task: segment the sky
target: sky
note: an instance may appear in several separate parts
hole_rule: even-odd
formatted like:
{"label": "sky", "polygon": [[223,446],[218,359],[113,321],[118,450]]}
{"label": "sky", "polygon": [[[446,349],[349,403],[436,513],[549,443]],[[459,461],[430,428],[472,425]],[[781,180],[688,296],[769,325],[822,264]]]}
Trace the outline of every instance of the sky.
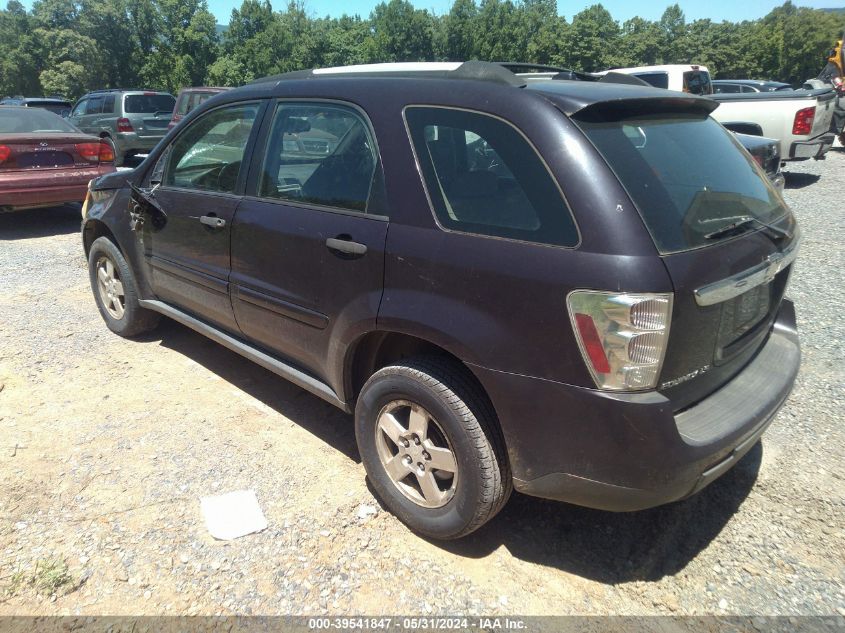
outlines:
{"label": "sky", "polygon": [[[757,19],[765,15],[775,7],[783,4],[783,0],[778,2],[758,0],[677,0],[688,20],[708,18],[717,21],[725,20],[736,21]],[[607,8],[616,20],[623,21],[636,15],[651,20],[659,19],[666,7],[673,4],[674,0],[647,1],[617,0],[558,0],[558,11],[568,19],[588,6],[600,2]],[[306,0],[306,8],[313,17],[331,16],[336,18],[344,13],[366,17],[380,0]],[[242,0],[208,0],[210,10],[216,15],[218,23],[228,24],[232,9],[240,6]],[[416,8],[428,9],[439,15],[448,12],[453,0],[411,0]],[[845,0],[793,0],[795,5],[816,8],[845,7]],[[270,0],[276,10],[284,9],[287,0]]]}

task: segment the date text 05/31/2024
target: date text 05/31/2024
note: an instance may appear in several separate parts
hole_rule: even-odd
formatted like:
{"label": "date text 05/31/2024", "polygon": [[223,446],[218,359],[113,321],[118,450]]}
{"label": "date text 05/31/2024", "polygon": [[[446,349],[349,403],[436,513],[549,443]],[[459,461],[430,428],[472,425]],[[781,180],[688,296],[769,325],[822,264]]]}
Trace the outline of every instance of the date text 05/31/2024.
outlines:
{"label": "date text 05/31/2024", "polygon": [[519,619],[494,617],[467,618],[459,617],[410,617],[400,618],[374,617],[368,618],[342,617],[340,618],[308,618],[308,629],[313,630],[384,630],[396,629],[405,630],[466,630],[470,629],[493,630],[524,630],[526,626],[524,621]]}

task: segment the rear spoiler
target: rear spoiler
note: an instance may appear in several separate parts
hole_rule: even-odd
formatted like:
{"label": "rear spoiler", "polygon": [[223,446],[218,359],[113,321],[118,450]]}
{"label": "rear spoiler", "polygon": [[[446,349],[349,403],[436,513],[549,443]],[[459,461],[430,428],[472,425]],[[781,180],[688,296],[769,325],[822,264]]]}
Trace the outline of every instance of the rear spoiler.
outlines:
{"label": "rear spoiler", "polygon": [[705,117],[717,108],[719,104],[706,98],[673,96],[656,98],[621,98],[595,102],[578,109],[569,116],[586,121],[604,121],[653,114],[684,114]]}

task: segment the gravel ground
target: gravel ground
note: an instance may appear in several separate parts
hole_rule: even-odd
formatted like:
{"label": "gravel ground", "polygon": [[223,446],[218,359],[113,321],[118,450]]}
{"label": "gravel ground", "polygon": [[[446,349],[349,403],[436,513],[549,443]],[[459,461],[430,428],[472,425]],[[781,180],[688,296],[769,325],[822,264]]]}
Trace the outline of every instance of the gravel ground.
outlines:
{"label": "gravel ground", "polygon": [[[79,209],[67,208],[0,216],[0,577],[0,614],[682,614],[845,615],[845,486],[843,482],[845,329],[840,313],[845,301],[841,272],[845,215],[841,202],[845,154],[837,148],[826,161],[790,167],[786,195],[804,230],[804,244],[788,295],[796,301],[805,360],[794,392],[761,444],[724,477],[690,500],[642,513],[612,514],[515,495],[502,513],[470,539],[442,545],[415,536],[381,508],[369,493],[355,445],[350,417],[185,328],[168,321],[152,336],[130,342],[110,334],[101,321],[90,293],[78,233]],[[270,525],[266,531],[229,542],[212,540],[200,515],[199,497],[241,489],[254,489]]]}

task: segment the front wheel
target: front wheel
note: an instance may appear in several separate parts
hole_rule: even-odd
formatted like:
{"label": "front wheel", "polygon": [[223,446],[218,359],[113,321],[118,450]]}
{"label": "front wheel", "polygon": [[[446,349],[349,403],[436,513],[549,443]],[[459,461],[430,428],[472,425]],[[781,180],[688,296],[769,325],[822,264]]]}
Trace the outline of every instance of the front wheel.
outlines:
{"label": "front wheel", "polygon": [[511,476],[496,419],[489,403],[467,370],[457,363],[440,357],[420,357],[380,369],[364,385],[356,406],[356,436],[363,463],[373,487],[387,507],[410,528],[425,535],[440,539],[455,539],[469,534],[490,520],[506,503],[512,488]]}
{"label": "front wheel", "polygon": [[108,328],[115,333],[125,337],[130,337],[155,329],[160,319],[160,314],[141,307],[138,300],[135,280],[129,265],[116,245],[106,237],[100,237],[93,242],[89,254],[89,276],[91,285],[99,311]]}

